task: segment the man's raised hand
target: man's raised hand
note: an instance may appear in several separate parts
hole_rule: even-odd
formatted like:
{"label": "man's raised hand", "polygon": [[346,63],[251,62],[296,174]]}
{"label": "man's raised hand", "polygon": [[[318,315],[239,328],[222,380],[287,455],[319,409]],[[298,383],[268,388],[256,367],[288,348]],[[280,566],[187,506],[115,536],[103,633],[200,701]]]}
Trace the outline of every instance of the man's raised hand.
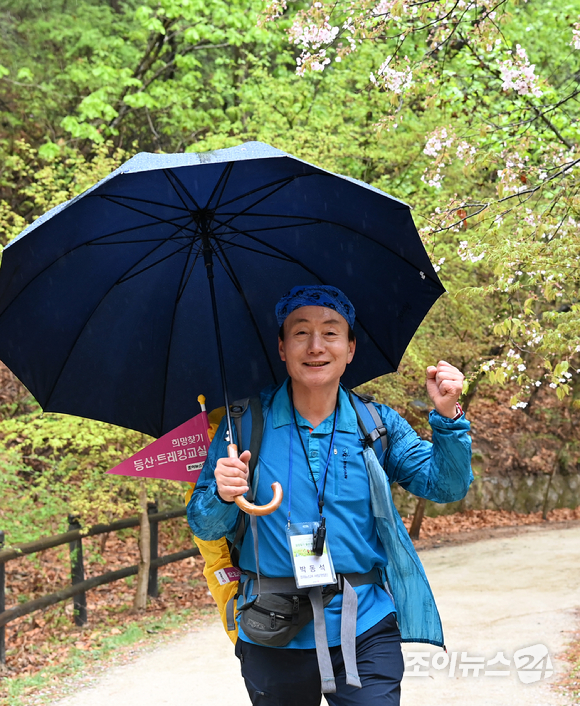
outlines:
{"label": "man's raised hand", "polygon": [[428,394],[435,408],[439,414],[445,417],[452,418],[456,415],[456,406],[462,392],[464,376],[459,369],[444,361],[439,361],[437,366],[429,366],[426,371],[426,385]]}

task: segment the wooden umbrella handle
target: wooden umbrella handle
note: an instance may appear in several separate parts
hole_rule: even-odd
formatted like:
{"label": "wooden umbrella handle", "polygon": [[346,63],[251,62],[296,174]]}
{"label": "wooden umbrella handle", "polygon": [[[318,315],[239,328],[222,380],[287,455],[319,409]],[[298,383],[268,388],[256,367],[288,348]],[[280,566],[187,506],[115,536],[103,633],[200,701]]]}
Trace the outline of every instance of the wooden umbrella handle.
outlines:
{"label": "wooden umbrella handle", "polygon": [[[273,499],[268,503],[261,506],[257,506],[247,501],[243,495],[237,496],[233,499],[239,508],[247,514],[258,516],[270,514],[276,510],[281,504],[283,497],[282,485],[278,482],[274,482],[271,486],[273,493]],[[231,458],[238,458],[237,446],[231,443],[228,447],[228,456]]]}

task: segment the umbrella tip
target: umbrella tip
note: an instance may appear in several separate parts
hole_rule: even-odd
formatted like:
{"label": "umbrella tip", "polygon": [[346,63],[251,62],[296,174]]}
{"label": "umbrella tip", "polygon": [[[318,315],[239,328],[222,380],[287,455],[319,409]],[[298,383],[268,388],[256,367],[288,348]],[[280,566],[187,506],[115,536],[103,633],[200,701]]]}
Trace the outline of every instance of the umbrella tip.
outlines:
{"label": "umbrella tip", "polygon": [[200,403],[201,409],[202,411],[206,411],[205,403],[206,399],[204,395],[199,395],[197,398],[199,405]]}

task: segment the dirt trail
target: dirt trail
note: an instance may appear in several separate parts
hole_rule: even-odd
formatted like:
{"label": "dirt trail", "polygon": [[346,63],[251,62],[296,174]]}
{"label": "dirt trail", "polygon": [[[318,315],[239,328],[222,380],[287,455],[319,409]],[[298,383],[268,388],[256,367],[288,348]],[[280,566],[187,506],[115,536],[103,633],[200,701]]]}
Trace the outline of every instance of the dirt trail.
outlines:
{"label": "dirt trail", "polygon": [[[402,706],[466,706],[511,706],[524,703],[528,706],[560,706],[568,701],[548,686],[565,668],[556,657],[565,647],[577,625],[575,609],[580,608],[580,527],[552,530],[540,527],[529,528],[520,535],[490,539],[474,543],[424,550],[421,555],[442,615],[448,653],[429,646],[412,644],[404,647],[407,662],[418,652],[419,670],[427,676],[406,675],[403,682]],[[249,704],[232,646],[219,624],[215,623],[136,659],[134,663],[112,668],[99,678],[94,686],[80,689],[66,698],[51,702],[56,706],[99,706],[116,703],[126,706],[158,706],[164,704],[195,704],[199,706],[245,706]],[[554,672],[552,677],[524,684],[521,677],[535,678],[531,670],[516,669],[513,656],[516,651],[542,644],[548,649]],[[509,664],[487,665],[500,651]],[[488,676],[483,672],[505,669],[509,676]],[[476,676],[478,662],[467,663],[465,658],[484,659]],[[451,676],[452,665],[456,658],[455,670]]]}

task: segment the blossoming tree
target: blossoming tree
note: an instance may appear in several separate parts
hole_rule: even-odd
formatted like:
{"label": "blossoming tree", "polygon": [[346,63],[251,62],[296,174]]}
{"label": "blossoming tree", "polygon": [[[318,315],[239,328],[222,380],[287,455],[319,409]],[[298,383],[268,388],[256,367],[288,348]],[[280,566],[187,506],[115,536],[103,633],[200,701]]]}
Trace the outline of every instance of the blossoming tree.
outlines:
{"label": "blossoming tree", "polygon": [[396,132],[404,142],[419,115],[424,125],[432,124],[422,136],[423,182],[433,197],[419,203],[422,238],[437,261],[447,287],[489,321],[495,342],[473,371],[473,380],[485,375],[493,382],[511,382],[517,390],[511,405],[525,407],[543,383],[553,388],[560,399],[573,389],[580,373],[580,306],[577,293],[580,282],[579,179],[580,148],[578,143],[580,51],[580,2],[493,0],[324,0],[292,5],[284,0],[272,0],[261,20],[287,23],[289,40],[296,48],[296,73],[333,72],[371,43],[383,56],[369,72],[367,89],[361,91],[361,101],[372,90],[382,96],[382,116],[376,123],[376,132]]}

